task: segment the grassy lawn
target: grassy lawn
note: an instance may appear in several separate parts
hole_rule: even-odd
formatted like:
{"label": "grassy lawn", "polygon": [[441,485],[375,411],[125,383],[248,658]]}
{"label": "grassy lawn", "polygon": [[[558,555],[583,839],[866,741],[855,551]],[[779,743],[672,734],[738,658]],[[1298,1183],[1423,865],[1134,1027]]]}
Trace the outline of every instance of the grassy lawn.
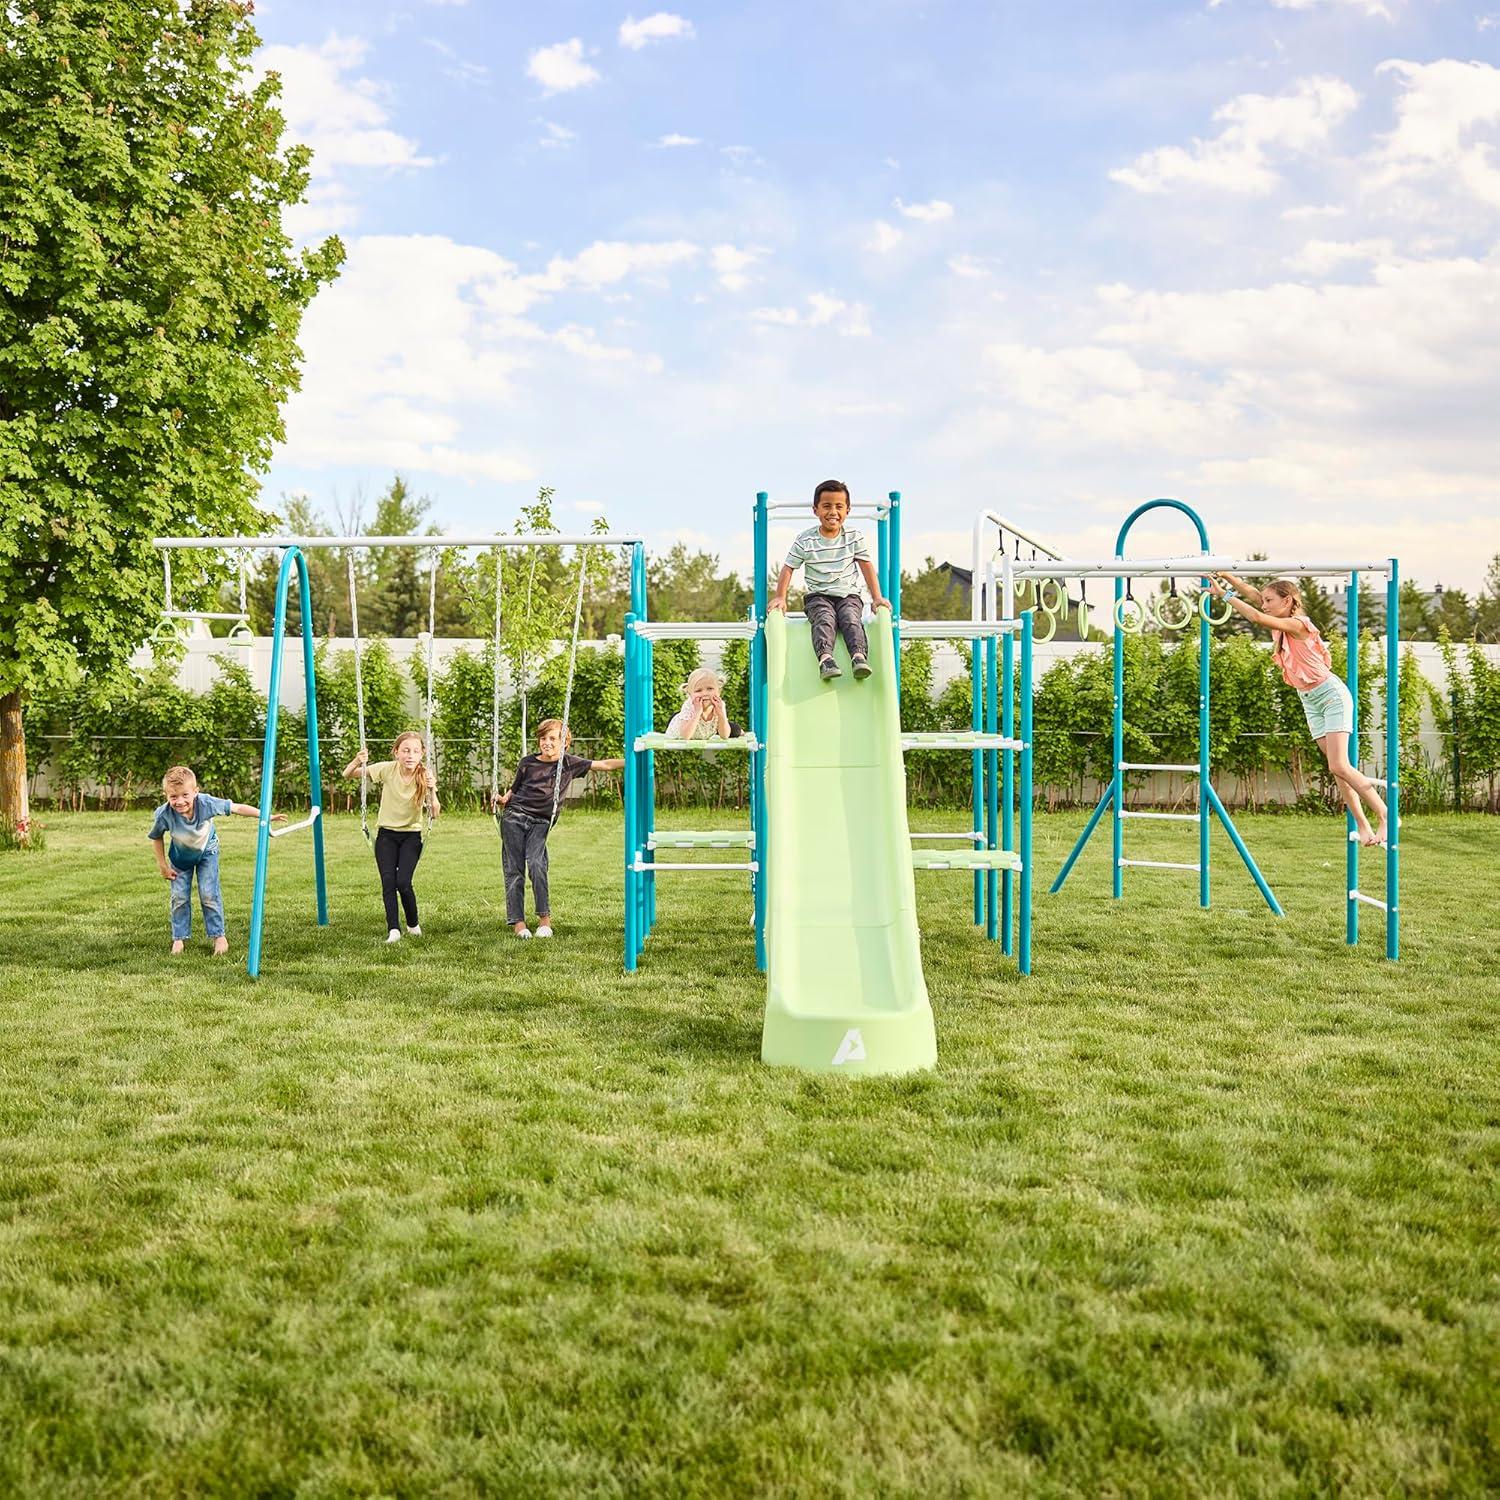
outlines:
{"label": "grassy lawn", "polygon": [[[1095,841],[1061,896],[1038,895],[1035,977],[1026,982],[973,929],[967,876],[917,876],[941,1063],[931,1075],[858,1081],[769,1070],[757,1063],[761,1001],[744,885],[735,877],[662,877],[659,924],[636,977],[620,973],[619,819],[570,811],[553,840],[556,942],[520,944],[505,932],[496,830],[480,817],[440,824],[417,875],[427,937],[386,949],[373,863],[351,818],[330,823],[331,928],[312,926],[309,844],[295,836],[275,846],[264,978],[253,986],[243,972],[254,837],[248,819],[221,827],[233,962],[211,962],[199,929],[188,955],[169,962],[166,899],[137,815],[49,816],[46,853],[0,860],[0,1493],[25,1495],[912,1494],[1479,1494],[1500,1487],[1500,1200],[1495,1189],[1500,1113],[1500,819],[1414,818],[1405,827],[1403,962],[1386,964],[1375,911],[1359,951],[1344,948],[1342,822],[1249,816],[1239,823],[1289,914],[1274,920],[1217,832],[1215,909],[1200,913],[1191,876],[1131,871],[1124,905],[1108,900],[1107,837]],[[1039,819],[1039,865],[1051,877],[1082,821]],[[1132,853],[1171,859],[1193,836],[1167,825],[1132,839]]]}

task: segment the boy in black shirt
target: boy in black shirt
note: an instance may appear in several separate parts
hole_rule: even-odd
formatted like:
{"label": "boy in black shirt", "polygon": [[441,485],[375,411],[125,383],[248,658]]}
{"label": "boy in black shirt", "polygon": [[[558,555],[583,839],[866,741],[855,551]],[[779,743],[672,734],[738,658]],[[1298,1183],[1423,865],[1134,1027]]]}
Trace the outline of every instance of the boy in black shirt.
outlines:
{"label": "boy in black shirt", "polygon": [[502,852],[508,920],[518,938],[532,938],[524,917],[525,875],[530,872],[538,919],[536,938],[552,938],[548,881],[547,835],[560,814],[562,797],[570,782],[592,770],[623,770],[624,758],[593,760],[564,753],[564,744],[572,739],[561,719],[547,719],[537,728],[538,754],[521,758],[510,789],[496,801],[507,810],[502,821]]}

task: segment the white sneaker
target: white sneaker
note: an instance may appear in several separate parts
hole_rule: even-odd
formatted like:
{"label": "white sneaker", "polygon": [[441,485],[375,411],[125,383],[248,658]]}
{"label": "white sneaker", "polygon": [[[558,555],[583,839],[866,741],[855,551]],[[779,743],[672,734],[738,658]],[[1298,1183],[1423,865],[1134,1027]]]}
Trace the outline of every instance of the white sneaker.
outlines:
{"label": "white sneaker", "polygon": [[402,935],[399,929],[394,928],[389,930],[388,936],[386,940],[387,945],[396,943],[401,940]]}
{"label": "white sneaker", "polygon": [[514,936],[520,939],[530,939],[534,936],[529,929],[523,927],[519,930],[514,932]]}
{"label": "white sneaker", "polygon": [[552,938],[554,934],[551,925],[539,925],[534,935],[538,938]]}
{"label": "white sneaker", "polygon": [[407,936],[422,936],[422,931],[419,925],[412,925],[407,928]]}

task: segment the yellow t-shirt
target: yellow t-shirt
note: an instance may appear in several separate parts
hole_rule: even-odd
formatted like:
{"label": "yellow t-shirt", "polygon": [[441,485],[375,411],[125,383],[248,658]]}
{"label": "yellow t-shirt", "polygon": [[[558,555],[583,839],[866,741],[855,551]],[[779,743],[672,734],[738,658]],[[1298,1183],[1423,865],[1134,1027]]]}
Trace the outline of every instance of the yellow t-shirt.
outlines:
{"label": "yellow t-shirt", "polygon": [[396,831],[422,831],[424,823],[423,767],[419,767],[410,780],[405,779],[394,760],[369,764],[367,771],[371,784],[381,789],[377,827]]}

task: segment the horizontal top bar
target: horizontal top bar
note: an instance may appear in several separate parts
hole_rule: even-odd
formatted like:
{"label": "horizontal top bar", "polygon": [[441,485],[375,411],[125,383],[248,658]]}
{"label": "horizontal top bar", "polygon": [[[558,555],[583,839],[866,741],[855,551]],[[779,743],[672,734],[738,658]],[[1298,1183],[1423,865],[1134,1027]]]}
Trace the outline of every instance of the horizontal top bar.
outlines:
{"label": "horizontal top bar", "polygon": [[977,565],[983,527],[987,523],[994,525],[999,529],[1002,539],[995,549],[995,556],[1000,555],[1004,550],[1003,535],[1007,533],[1020,540],[1023,544],[1045,553],[1048,557],[1057,558],[1059,554],[995,512],[987,510],[981,512],[975,523],[975,561]]}
{"label": "horizontal top bar", "polygon": [[433,550],[455,547],[486,546],[584,545],[625,546],[644,542],[644,537],[618,534],[571,535],[550,533],[517,535],[357,536],[346,537],[326,536],[218,537],[185,538],[179,537],[154,538],[152,544],[156,549],[218,549],[277,550],[295,546],[302,550],[326,548],[335,549],[404,546]]}
{"label": "horizontal top bar", "polygon": [[[768,502],[767,512],[805,511],[809,517],[816,519],[810,502],[792,501]],[[856,502],[851,505],[849,515],[864,514],[885,515],[892,508],[888,502]]]}
{"label": "horizontal top bar", "polygon": [[1340,576],[1355,572],[1389,575],[1391,560],[1350,562],[1258,560],[1240,560],[1220,555],[1204,554],[1174,558],[1111,559],[1106,561],[1084,561],[1061,559],[1054,562],[1009,562],[1008,567],[1012,578],[1161,577],[1201,576],[1208,572],[1227,571],[1242,576]]}

